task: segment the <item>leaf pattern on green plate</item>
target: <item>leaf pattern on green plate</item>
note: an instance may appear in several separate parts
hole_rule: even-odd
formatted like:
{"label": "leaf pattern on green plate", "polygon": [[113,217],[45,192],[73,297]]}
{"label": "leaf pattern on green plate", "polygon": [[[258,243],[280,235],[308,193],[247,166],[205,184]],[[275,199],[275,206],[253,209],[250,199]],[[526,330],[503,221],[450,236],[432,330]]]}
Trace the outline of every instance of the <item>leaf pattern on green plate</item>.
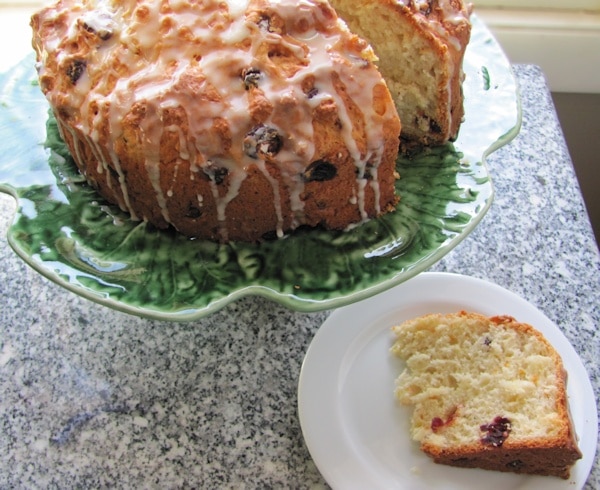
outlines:
{"label": "leaf pattern on green plate", "polygon": [[345,232],[300,229],[285,238],[258,244],[234,243],[223,245],[201,240],[191,240],[171,231],[159,231],[144,223],[132,222],[126,214],[101,199],[79,174],[57,131],[56,124],[37,85],[31,56],[0,77],[0,135],[4,151],[0,157],[0,189],[16,197],[19,208],[7,235],[11,246],[25,261],[42,274],[78,294],[110,307],[150,318],[185,321],[202,317],[247,294],[261,295],[300,311],[314,311],[338,307],[366,298],[410,278],[434,264],[462,240],[479,222],[493,201],[492,184],[484,161],[487,155],[517,135],[521,123],[518,93],[509,63],[486,27],[474,16],[473,36],[465,58],[465,120],[456,143],[424,150],[410,158],[399,157],[397,190],[401,198],[396,211]]}

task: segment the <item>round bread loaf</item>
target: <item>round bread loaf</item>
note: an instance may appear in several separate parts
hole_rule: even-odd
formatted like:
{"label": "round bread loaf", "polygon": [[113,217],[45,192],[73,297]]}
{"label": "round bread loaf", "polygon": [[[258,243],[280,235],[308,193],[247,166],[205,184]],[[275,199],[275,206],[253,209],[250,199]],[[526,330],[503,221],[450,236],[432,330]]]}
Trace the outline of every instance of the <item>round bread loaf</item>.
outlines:
{"label": "round bread loaf", "polygon": [[148,221],[160,229],[171,226],[189,236],[221,241],[256,241],[277,236],[304,225],[342,229],[392,210],[395,204],[395,165],[401,124],[385,82],[373,63],[375,56],[367,43],[349,31],[326,0],[124,0],[60,0],[31,17],[40,84],[57,119],[62,136],[82,174],[105,198],[130,213],[132,219]]}

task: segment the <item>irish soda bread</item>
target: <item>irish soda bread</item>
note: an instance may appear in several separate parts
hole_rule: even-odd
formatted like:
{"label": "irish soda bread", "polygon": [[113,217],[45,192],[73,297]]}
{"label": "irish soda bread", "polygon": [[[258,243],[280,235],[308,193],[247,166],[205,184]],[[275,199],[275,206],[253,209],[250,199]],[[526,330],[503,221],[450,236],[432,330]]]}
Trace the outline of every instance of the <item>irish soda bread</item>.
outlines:
{"label": "irish soda bread", "polygon": [[470,15],[472,7],[461,0],[330,0],[338,13],[348,24],[351,30],[369,41],[379,59],[378,64],[391,92],[402,122],[402,139],[427,145],[444,143],[456,138],[464,115],[462,85],[464,77],[463,60],[471,31]]}
{"label": "irish soda bread", "polygon": [[60,0],[32,16],[33,45],[37,53],[40,86],[50,103],[63,137],[82,174],[107,199],[129,212],[134,219],[146,220],[159,228],[173,227],[186,235],[222,241],[254,241],[281,235],[302,225],[342,229],[392,210],[397,200],[394,187],[400,122],[385,81],[373,63],[375,56],[367,43],[349,31],[326,0]]}
{"label": "irish soda bread", "polygon": [[419,442],[423,451],[438,463],[466,467],[554,476],[568,479],[571,465],[581,457],[570,418],[566,394],[566,376],[560,356],[537,330],[508,316],[486,317],[472,313],[461,312],[447,315],[431,314],[411,320],[393,328],[396,339],[392,351],[406,362],[406,368],[397,379],[396,396],[404,404],[414,405],[411,427],[413,439]]}

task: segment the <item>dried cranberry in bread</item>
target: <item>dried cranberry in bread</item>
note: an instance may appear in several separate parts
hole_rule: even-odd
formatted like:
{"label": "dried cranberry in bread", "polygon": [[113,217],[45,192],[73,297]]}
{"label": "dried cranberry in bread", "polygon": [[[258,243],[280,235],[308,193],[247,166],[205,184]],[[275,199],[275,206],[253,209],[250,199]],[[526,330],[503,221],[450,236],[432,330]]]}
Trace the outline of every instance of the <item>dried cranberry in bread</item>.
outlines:
{"label": "dried cranberry in bread", "polygon": [[376,58],[368,44],[349,31],[326,0],[60,0],[33,15],[32,24],[40,84],[54,112],[62,135],[82,174],[105,198],[129,212],[133,219],[145,220],[160,228],[171,226],[187,235],[225,242],[234,240],[255,241],[281,235],[302,225],[342,229],[392,210],[396,202],[395,185],[400,122],[386,84],[372,61]]}
{"label": "dried cranberry in bread", "polygon": [[338,13],[348,24],[351,30],[369,41],[379,59],[377,63],[388,84],[402,122],[402,138],[426,145],[441,144],[456,138],[464,115],[462,84],[464,78],[463,59],[471,32],[470,14],[472,7],[461,0],[330,0]]}
{"label": "dried cranberry in bread", "polygon": [[553,476],[568,479],[571,467],[581,456],[569,414],[566,390],[566,374],[560,356],[537,330],[508,316],[487,317],[465,311],[446,315],[432,314],[410,320],[393,328],[395,340],[392,352],[406,361],[406,368],[397,379],[396,394],[401,403],[414,406],[411,424],[411,437],[420,443],[421,449],[438,463],[464,467],[475,467],[492,470]]}

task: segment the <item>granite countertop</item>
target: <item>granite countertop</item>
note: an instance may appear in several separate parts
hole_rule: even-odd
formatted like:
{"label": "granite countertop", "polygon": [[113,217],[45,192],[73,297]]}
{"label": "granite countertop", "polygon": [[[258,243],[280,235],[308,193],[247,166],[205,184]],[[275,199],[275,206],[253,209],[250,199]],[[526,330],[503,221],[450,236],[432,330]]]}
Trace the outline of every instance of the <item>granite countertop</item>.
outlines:
{"label": "granite countertop", "polygon": [[[0,444],[0,488],[328,488],[305,447],[297,414],[297,384],[303,358],[311,339],[329,313],[295,313],[259,297],[241,299],[205,319],[188,324],[151,321],[123,314],[89,302],[55,285],[31,270],[0,240]],[[598,400],[600,392],[600,308],[600,261],[597,247],[543,74],[536,66],[519,65],[514,68],[522,88],[523,124],[519,137],[489,157],[489,167],[497,191],[494,205],[474,232],[431,270],[458,273],[489,280],[515,292],[539,308],[561,328],[580,356],[588,372]],[[0,194],[0,231],[4,237],[14,209],[13,199]],[[600,473],[597,460],[585,488],[600,489]]]}

